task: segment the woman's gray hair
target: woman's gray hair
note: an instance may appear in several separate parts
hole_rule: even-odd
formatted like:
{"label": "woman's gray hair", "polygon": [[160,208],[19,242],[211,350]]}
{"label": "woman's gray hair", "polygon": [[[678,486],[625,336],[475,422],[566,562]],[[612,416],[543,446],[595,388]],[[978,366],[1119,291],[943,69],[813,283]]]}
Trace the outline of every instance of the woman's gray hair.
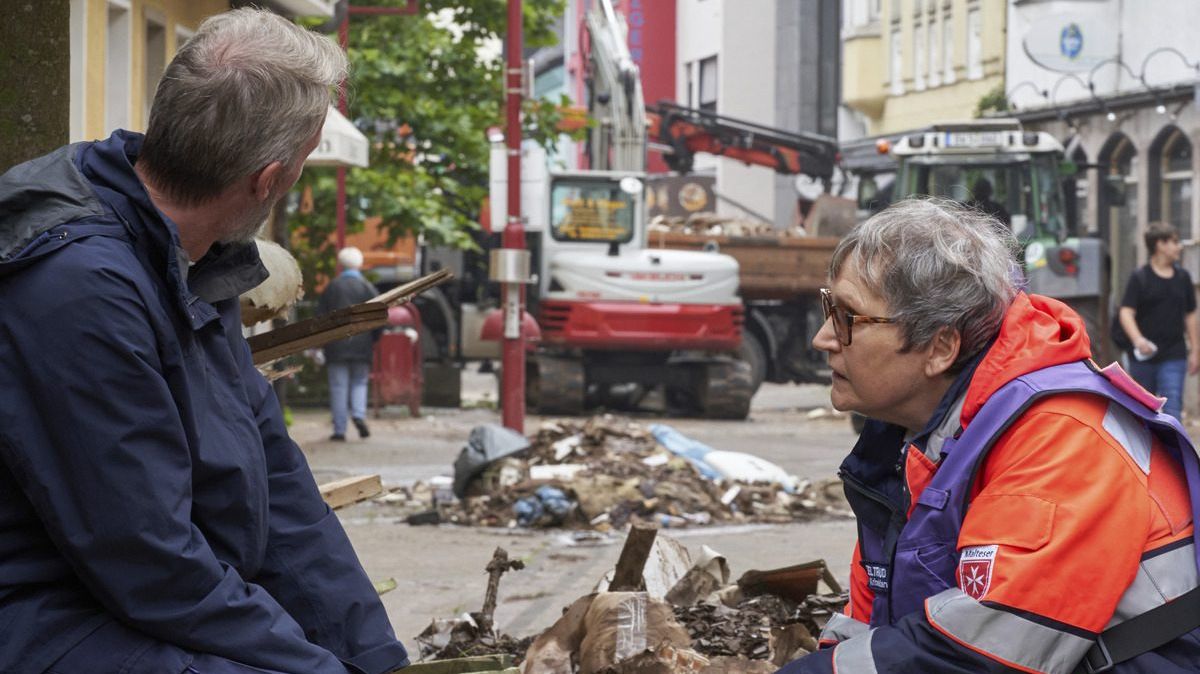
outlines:
{"label": "woman's gray hair", "polygon": [[961,335],[960,353],[950,372],[957,372],[997,335],[1007,308],[1017,294],[1021,273],[1014,257],[1019,245],[1009,228],[993,217],[949,200],[927,198],[903,200],[880,212],[851,231],[836,247],[830,263],[830,279],[836,279],[846,264],[853,264],[870,290],[884,298],[904,337],[904,351],[927,346],[944,326],[956,329]]}
{"label": "woman's gray hair", "polygon": [[181,47],[158,84],[143,147],[137,162],[156,186],[180,204],[195,205],[215,198],[231,184],[278,160],[290,166],[304,159],[298,152],[322,127],[335,86],[345,79],[349,62],[337,44],[326,37],[304,29],[268,11],[245,8],[222,13],[203,21],[196,34]]}

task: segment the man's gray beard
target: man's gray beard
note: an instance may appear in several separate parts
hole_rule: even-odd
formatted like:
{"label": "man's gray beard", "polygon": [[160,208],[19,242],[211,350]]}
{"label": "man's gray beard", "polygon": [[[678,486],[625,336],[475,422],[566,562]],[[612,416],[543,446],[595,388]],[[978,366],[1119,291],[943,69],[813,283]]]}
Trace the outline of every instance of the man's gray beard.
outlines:
{"label": "man's gray beard", "polygon": [[247,214],[236,229],[218,241],[223,244],[243,243],[252,241],[257,233],[262,227],[270,213],[274,204],[274,200],[268,200]]}

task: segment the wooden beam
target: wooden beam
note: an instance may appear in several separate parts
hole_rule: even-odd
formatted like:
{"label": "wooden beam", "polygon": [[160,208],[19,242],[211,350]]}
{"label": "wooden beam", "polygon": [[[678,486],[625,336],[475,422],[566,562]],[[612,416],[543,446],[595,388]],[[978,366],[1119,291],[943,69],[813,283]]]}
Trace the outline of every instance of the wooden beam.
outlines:
{"label": "wooden beam", "polygon": [[380,475],[372,474],[345,478],[318,486],[323,499],[334,510],[369,499],[381,493],[383,489]]}
{"label": "wooden beam", "polygon": [[405,303],[415,296],[426,290],[454,278],[451,269],[442,269],[394,288],[372,298],[369,302],[377,302],[389,305]]}
{"label": "wooden beam", "polygon": [[369,302],[337,310],[331,313],[297,322],[265,333],[248,338],[254,364],[259,365],[279,358],[382,327],[387,325],[387,304]]}
{"label": "wooden beam", "polygon": [[443,269],[405,284],[379,295],[371,300],[281,327],[265,333],[248,338],[254,365],[261,365],[312,348],[323,346],[328,343],[387,326],[389,307],[405,303],[420,293],[453,278],[452,271]]}
{"label": "wooden beam", "polygon": [[639,591],[645,588],[643,575],[645,565],[657,534],[657,528],[650,526],[633,526],[630,530],[616,566],[613,579],[609,586],[608,591],[614,592],[623,591]]}

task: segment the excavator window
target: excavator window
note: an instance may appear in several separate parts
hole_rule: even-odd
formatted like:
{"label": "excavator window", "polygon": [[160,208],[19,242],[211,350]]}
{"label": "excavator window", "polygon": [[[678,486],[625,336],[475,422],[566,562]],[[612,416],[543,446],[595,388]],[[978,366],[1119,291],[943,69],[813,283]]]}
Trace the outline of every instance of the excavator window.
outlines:
{"label": "excavator window", "polygon": [[555,240],[562,241],[615,243],[627,243],[634,237],[634,215],[636,204],[633,196],[622,190],[618,181],[574,178],[560,178],[555,181],[551,189],[551,233]]}

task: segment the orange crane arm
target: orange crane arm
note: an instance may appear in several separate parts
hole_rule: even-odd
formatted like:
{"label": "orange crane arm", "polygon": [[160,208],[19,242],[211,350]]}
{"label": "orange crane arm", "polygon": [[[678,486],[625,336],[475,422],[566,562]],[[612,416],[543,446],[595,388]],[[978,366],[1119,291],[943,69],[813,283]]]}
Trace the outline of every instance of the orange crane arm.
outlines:
{"label": "orange crane arm", "polygon": [[684,173],[691,172],[695,153],[703,152],[729,157],[753,165],[769,167],[782,174],[804,174],[828,180],[838,160],[837,142],[833,139],[822,135],[780,130],[708,112],[665,103],[648,107],[647,114],[650,149],[663,149],[664,159],[671,169]]}

